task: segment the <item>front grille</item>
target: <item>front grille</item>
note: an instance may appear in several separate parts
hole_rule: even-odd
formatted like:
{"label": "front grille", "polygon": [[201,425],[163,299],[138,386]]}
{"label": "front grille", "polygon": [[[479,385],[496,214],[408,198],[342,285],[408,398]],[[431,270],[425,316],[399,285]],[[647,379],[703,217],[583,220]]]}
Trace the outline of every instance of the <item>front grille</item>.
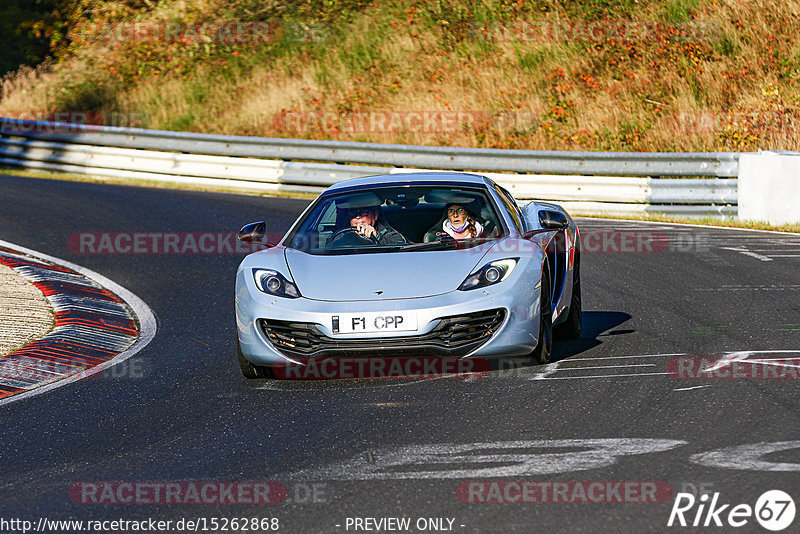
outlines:
{"label": "front grille", "polygon": [[437,356],[457,357],[464,356],[487,342],[504,321],[505,309],[490,310],[455,316],[444,317],[432,331],[423,335],[395,338],[335,339],[327,336],[313,323],[283,321],[264,319],[259,319],[259,325],[276,350],[288,357],[297,358],[340,356],[365,356],[373,354],[377,356],[406,356],[423,354]]}

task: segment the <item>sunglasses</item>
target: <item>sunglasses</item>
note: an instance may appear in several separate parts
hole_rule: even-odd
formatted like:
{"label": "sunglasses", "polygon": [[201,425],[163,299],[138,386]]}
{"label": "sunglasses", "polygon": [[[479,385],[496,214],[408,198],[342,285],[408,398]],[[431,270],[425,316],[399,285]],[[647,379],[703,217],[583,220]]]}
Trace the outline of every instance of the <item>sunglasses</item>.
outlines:
{"label": "sunglasses", "polygon": [[459,214],[457,215],[462,215],[466,213],[466,210],[463,208],[451,208],[447,210],[448,215],[454,215]]}
{"label": "sunglasses", "polygon": [[352,208],[348,209],[348,213],[351,218],[362,216],[370,216],[373,212],[373,208]]}

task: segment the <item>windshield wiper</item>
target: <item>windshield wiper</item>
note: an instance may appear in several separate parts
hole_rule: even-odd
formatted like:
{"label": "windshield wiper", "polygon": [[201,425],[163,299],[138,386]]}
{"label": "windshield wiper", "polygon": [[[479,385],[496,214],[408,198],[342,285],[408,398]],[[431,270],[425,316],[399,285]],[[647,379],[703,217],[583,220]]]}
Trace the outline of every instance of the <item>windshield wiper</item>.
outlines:
{"label": "windshield wiper", "polygon": [[462,240],[457,240],[449,237],[441,240],[425,243],[412,243],[400,245],[395,250],[403,251],[438,250],[465,249],[474,247],[496,239],[492,237],[470,238]]}
{"label": "windshield wiper", "polygon": [[444,240],[425,243],[411,243],[398,245],[393,249],[399,251],[409,251],[432,250],[442,249],[443,250],[459,248],[458,242],[454,239],[449,240]]}
{"label": "windshield wiper", "polygon": [[450,250],[470,248],[497,239],[495,238],[473,238],[462,240],[458,240],[450,238],[424,243],[403,243],[365,246],[361,245],[321,249],[316,252],[326,255],[333,255],[375,253],[415,251]]}
{"label": "windshield wiper", "polygon": [[353,245],[347,246],[330,248],[324,247],[316,250],[315,252],[322,255],[344,255],[355,254],[378,253],[391,252],[397,250],[398,245]]}

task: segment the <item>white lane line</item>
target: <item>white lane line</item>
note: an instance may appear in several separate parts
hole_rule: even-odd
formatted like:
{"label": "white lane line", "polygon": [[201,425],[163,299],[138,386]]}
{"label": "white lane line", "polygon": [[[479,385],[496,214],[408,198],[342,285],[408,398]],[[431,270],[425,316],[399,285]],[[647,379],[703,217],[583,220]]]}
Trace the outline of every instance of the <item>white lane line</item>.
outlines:
{"label": "white lane line", "polygon": [[80,265],[2,240],[0,240],[0,246],[7,247],[45,261],[68,268],[91,279],[118,296],[132,309],[139,323],[140,334],[138,338],[128,349],[109,360],[80,373],[26,392],[17,394],[0,400],[0,406],[45,393],[54,389],[91,376],[128,359],[140,351],[152,341],[157,331],[157,321],[155,315],[149,306],[135,294],[113,281],[102,275]]}
{"label": "white lane line", "polygon": [[724,250],[734,251],[744,255],[758,259],[762,261],[772,261],[772,257],[765,256],[755,253],[743,248],[727,247],[718,247]]}
{"label": "white lane line", "polygon": [[563,371],[578,371],[588,369],[615,369],[637,367],[655,367],[657,364],[632,364],[630,365],[622,365],[600,366],[574,367],[566,368],[568,367],[562,367],[558,370]]}
{"label": "white lane line", "polygon": [[606,360],[617,359],[644,358],[654,357],[683,356],[688,354],[686,353],[664,353],[662,354],[632,355],[626,356],[597,357],[593,358],[570,358],[563,360],[563,362],[586,361]]}
{"label": "white lane line", "polygon": [[556,372],[559,368],[559,362],[554,362],[556,363],[547,364],[542,372],[536,374],[528,380],[539,380],[544,379],[549,377]]}
{"label": "white lane line", "polygon": [[711,367],[702,371],[710,373],[714,371],[730,365],[736,362],[763,361],[763,359],[755,360],[748,360],[749,356],[756,354],[790,353],[796,353],[800,351],[796,350],[776,350],[772,351],[744,351],[730,352],[723,356]]}
{"label": "white lane line", "polygon": [[742,286],[726,286],[728,285],[712,288],[699,288],[694,291],[788,291],[800,290],[800,285],[795,285],[787,284],[785,285],[764,285]]}
{"label": "white lane line", "polygon": [[560,367],[559,364],[564,363],[583,361],[597,362],[599,360],[613,360],[639,358],[666,357],[687,355],[685,353],[661,353],[657,354],[622,356],[601,357],[589,358],[569,358],[546,366],[544,371],[533,376],[528,380],[556,379],[563,380],[575,378],[611,378],[623,376],[646,376],[665,375],[670,373],[647,373],[627,374],[617,375],[613,374],[603,375],[582,375],[560,376],[552,376],[559,371],[578,371],[592,369],[624,369],[632,367],[655,367],[657,364],[637,364],[598,366],[580,367]]}
{"label": "white lane line", "polygon": [[[531,380],[540,379],[556,380],[617,378],[633,376],[661,376],[673,374],[668,372],[632,373],[597,375],[585,375],[551,376],[557,371],[578,371],[592,369],[624,369],[638,367],[653,367],[657,364],[649,363],[647,364],[634,364],[584,367],[562,367],[552,364],[546,368],[544,372],[532,377]],[[749,357],[758,354],[775,354],[782,353],[795,354],[800,352],[800,350],[764,350],[762,351],[738,351],[728,352],[714,362],[713,366],[703,372],[710,372],[719,368],[725,367],[739,361],[745,362],[760,363],[782,367],[796,368],[795,366],[784,363],[776,362],[776,360],[793,360],[800,360],[800,357],[754,358]],[[586,358],[566,359],[557,363],[567,363],[577,361],[590,361],[620,359],[673,356],[684,356],[688,353],[669,353],[663,354]],[[674,391],[686,391],[710,386],[705,385],[674,389]]]}
{"label": "white lane line", "polygon": [[[720,237],[714,241],[720,245],[751,246],[764,246],[768,245],[789,246],[795,246],[800,244],[796,239],[779,239],[763,236],[733,237],[729,236],[725,237]],[[712,234],[705,233],[702,237],[711,237]],[[799,234],[795,233],[791,235],[798,236]]]}
{"label": "white lane line", "polygon": [[704,388],[711,387],[711,385],[701,385],[699,386],[695,386],[682,388],[678,388],[673,390],[674,392],[683,391],[687,391]]}
{"label": "white lane line", "polygon": [[728,353],[717,360],[714,365],[703,371],[710,373],[713,371],[717,370],[737,362],[746,360],[753,351],[739,351],[737,352]]}
{"label": "white lane line", "polygon": [[780,254],[782,255],[771,255],[768,257],[773,258],[800,258],[800,255],[786,255]]}
{"label": "white lane line", "polygon": [[775,353],[776,354],[780,353],[782,354],[791,353],[793,354],[800,353],[800,350],[796,349],[783,349],[779,350],[757,350],[743,351],[731,352],[727,354],[740,354],[744,353],[749,354],[771,354]]}
{"label": "white lane line", "polygon": [[790,365],[785,363],[760,360],[749,360],[748,358],[747,362],[750,363],[767,366],[773,366],[791,368],[800,369],[800,366],[794,365]]}
{"label": "white lane line", "polygon": [[569,376],[564,377],[560,376],[552,376],[547,378],[547,380],[561,380],[584,379],[595,379],[616,378],[625,377],[648,376],[659,376],[668,375],[671,373],[663,372],[658,372],[654,373],[633,373],[629,374],[591,375]]}

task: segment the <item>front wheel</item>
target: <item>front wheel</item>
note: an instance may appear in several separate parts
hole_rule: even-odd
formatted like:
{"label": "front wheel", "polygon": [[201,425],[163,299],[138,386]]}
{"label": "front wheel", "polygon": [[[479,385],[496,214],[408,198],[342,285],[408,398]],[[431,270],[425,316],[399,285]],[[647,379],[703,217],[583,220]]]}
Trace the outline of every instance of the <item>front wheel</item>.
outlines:
{"label": "front wheel", "polygon": [[546,364],[550,362],[552,350],[553,337],[551,291],[551,287],[549,274],[546,270],[542,276],[540,294],[540,307],[539,334],[538,343],[531,356],[541,364]]}
{"label": "front wheel", "polygon": [[244,377],[248,379],[267,378],[271,377],[271,370],[267,367],[258,366],[254,365],[246,359],[242,353],[238,337],[236,338],[236,344],[240,369]]}

